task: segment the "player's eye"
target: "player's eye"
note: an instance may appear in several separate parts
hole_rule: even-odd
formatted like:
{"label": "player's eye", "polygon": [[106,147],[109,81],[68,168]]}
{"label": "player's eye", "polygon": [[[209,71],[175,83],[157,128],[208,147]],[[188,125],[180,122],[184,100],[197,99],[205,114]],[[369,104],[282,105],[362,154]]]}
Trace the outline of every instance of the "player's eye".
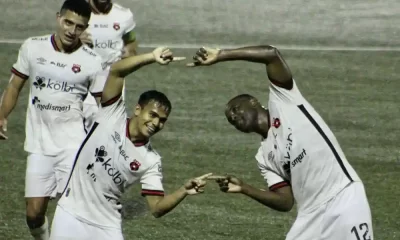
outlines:
{"label": "player's eye", "polygon": [[70,26],[74,23],[68,20],[65,20],[65,24],[69,26]]}
{"label": "player's eye", "polygon": [[156,116],[156,114],[152,112],[149,114],[151,118],[155,118]]}

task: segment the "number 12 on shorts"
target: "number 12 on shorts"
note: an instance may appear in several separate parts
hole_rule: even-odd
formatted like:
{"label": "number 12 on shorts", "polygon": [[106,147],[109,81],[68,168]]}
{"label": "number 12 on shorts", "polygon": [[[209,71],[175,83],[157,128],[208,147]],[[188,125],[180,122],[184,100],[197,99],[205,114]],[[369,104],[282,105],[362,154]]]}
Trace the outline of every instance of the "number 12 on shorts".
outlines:
{"label": "number 12 on shorts", "polygon": [[[369,234],[369,228],[367,223],[363,223],[359,225],[358,228],[358,230],[356,226],[355,226],[351,229],[351,233],[354,233],[357,239],[358,240],[371,240],[371,238]],[[363,233],[362,238],[361,238],[359,233]]]}

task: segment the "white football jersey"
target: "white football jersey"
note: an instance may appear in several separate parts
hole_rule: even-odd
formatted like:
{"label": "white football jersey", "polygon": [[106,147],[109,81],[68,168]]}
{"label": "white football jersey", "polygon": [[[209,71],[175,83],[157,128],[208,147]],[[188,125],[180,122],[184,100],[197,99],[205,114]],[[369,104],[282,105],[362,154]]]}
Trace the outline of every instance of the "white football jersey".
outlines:
{"label": "white football jersey", "polygon": [[78,148],[85,135],[82,112],[82,101],[87,95],[89,91],[93,93],[97,91],[102,91],[105,82],[95,81],[95,77],[98,72],[102,71],[101,60],[99,56],[86,46],[82,46],[71,53],[63,53],[59,51],[54,39],[54,35],[46,35],[42,36],[29,38],[23,43],[19,50],[18,58],[12,69],[12,73],[24,79],[29,80],[30,90],[27,109],[26,128],[25,150],[32,153],[48,155],[56,155],[66,149],[71,149]]}
{"label": "white football jersey", "polygon": [[286,185],[291,185],[294,196],[300,212],[310,211],[321,204],[329,200],[351,182],[356,181],[361,181],[357,174],[348,162],[345,155],[331,130],[311,105],[307,102],[299,91],[295,82],[293,88],[289,90],[279,87],[271,83],[269,101],[268,105],[269,109],[271,126],[268,133],[268,137],[262,141],[256,157],[261,174],[267,182],[270,189],[273,190]]}
{"label": "white football jersey", "polygon": [[116,61],[120,59],[124,45],[123,36],[130,32],[134,29],[136,25],[133,14],[129,8],[125,8],[119,5],[120,4],[113,3],[110,11],[106,14],[99,13],[93,12],[90,19],[89,26],[87,31],[91,34],[94,46],[94,50],[102,56],[104,64],[109,65]]}
{"label": "white football jersey", "polygon": [[127,188],[135,183],[140,182],[142,186],[142,195],[164,195],[164,191],[162,182],[163,174],[162,176],[161,158],[152,148],[150,144],[134,145],[130,140],[128,128],[129,120],[126,113],[124,101],[120,95],[102,106],[99,110],[94,124],[78,152],[72,172],[67,186],[58,204],[62,208],[67,212],[84,222],[100,227],[121,228],[121,216],[120,211],[122,207],[120,202],[120,198]]}

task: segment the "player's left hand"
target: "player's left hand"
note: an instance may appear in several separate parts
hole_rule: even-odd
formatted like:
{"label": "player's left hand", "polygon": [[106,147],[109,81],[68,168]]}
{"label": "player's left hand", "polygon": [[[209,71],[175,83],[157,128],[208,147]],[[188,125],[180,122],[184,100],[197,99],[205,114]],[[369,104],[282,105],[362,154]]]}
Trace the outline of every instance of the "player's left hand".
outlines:
{"label": "player's left hand", "polygon": [[206,174],[196,178],[190,180],[185,183],[184,187],[188,195],[193,195],[201,193],[205,192],[204,191],[204,187],[206,184],[206,179],[212,175],[212,173],[207,173],[209,174]]}
{"label": "player's left hand", "polygon": [[162,65],[166,65],[174,61],[181,61],[187,59],[184,57],[174,57],[172,51],[167,47],[158,47],[152,52],[156,62],[157,62]]}
{"label": "player's left hand", "polygon": [[81,42],[87,45],[91,48],[93,48],[94,47],[92,39],[91,34],[86,31],[84,32],[80,35],[80,38]]}
{"label": "player's left hand", "polygon": [[207,177],[207,180],[215,180],[218,184],[222,192],[233,193],[241,193],[242,191],[242,189],[243,181],[242,181],[234,176],[230,175],[225,175],[227,176],[211,176]]}

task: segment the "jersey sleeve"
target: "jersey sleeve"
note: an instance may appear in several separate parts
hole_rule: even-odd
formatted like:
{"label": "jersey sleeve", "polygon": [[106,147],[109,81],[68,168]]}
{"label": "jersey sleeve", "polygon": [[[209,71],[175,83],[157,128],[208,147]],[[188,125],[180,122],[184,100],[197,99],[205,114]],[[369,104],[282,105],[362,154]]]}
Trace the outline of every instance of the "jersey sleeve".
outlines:
{"label": "jersey sleeve", "polygon": [[290,103],[298,105],[302,104],[304,101],[304,99],[298,88],[296,83],[294,79],[293,80],[293,85],[292,89],[289,90],[284,88],[277,85],[272,82],[270,84],[270,100],[273,101],[279,102]]}
{"label": "jersey sleeve", "polygon": [[101,97],[108,75],[108,68],[102,66],[101,61],[97,66],[90,78],[90,85],[89,90],[91,94],[95,97]]}
{"label": "jersey sleeve", "polygon": [[288,186],[291,184],[283,178],[273,169],[272,165],[265,161],[264,159],[264,155],[262,149],[260,148],[256,156],[257,164],[262,176],[266,182],[271,192],[282,187]]}
{"label": "jersey sleeve", "polygon": [[157,163],[155,164],[149,169],[143,175],[140,180],[140,181],[142,185],[142,193],[141,191],[142,196],[151,195],[164,196],[164,190],[162,182],[163,177],[162,172],[161,161],[157,161]]}
{"label": "jersey sleeve", "polygon": [[125,123],[127,119],[127,115],[124,101],[122,97],[122,93],[106,102],[102,103],[99,107],[99,109],[96,115],[96,121],[99,122],[103,122],[110,126],[114,124],[119,124],[124,122]]}
{"label": "jersey sleeve", "polygon": [[126,27],[124,31],[123,38],[124,42],[132,42],[136,40],[136,36],[135,32],[136,22],[133,14],[130,10],[129,13],[129,18],[128,18],[126,23]]}
{"label": "jersey sleeve", "polygon": [[28,38],[23,44],[22,44],[19,50],[17,61],[13,64],[11,71],[12,73],[21,78],[26,80],[27,79],[29,78],[29,42],[30,42]]}

